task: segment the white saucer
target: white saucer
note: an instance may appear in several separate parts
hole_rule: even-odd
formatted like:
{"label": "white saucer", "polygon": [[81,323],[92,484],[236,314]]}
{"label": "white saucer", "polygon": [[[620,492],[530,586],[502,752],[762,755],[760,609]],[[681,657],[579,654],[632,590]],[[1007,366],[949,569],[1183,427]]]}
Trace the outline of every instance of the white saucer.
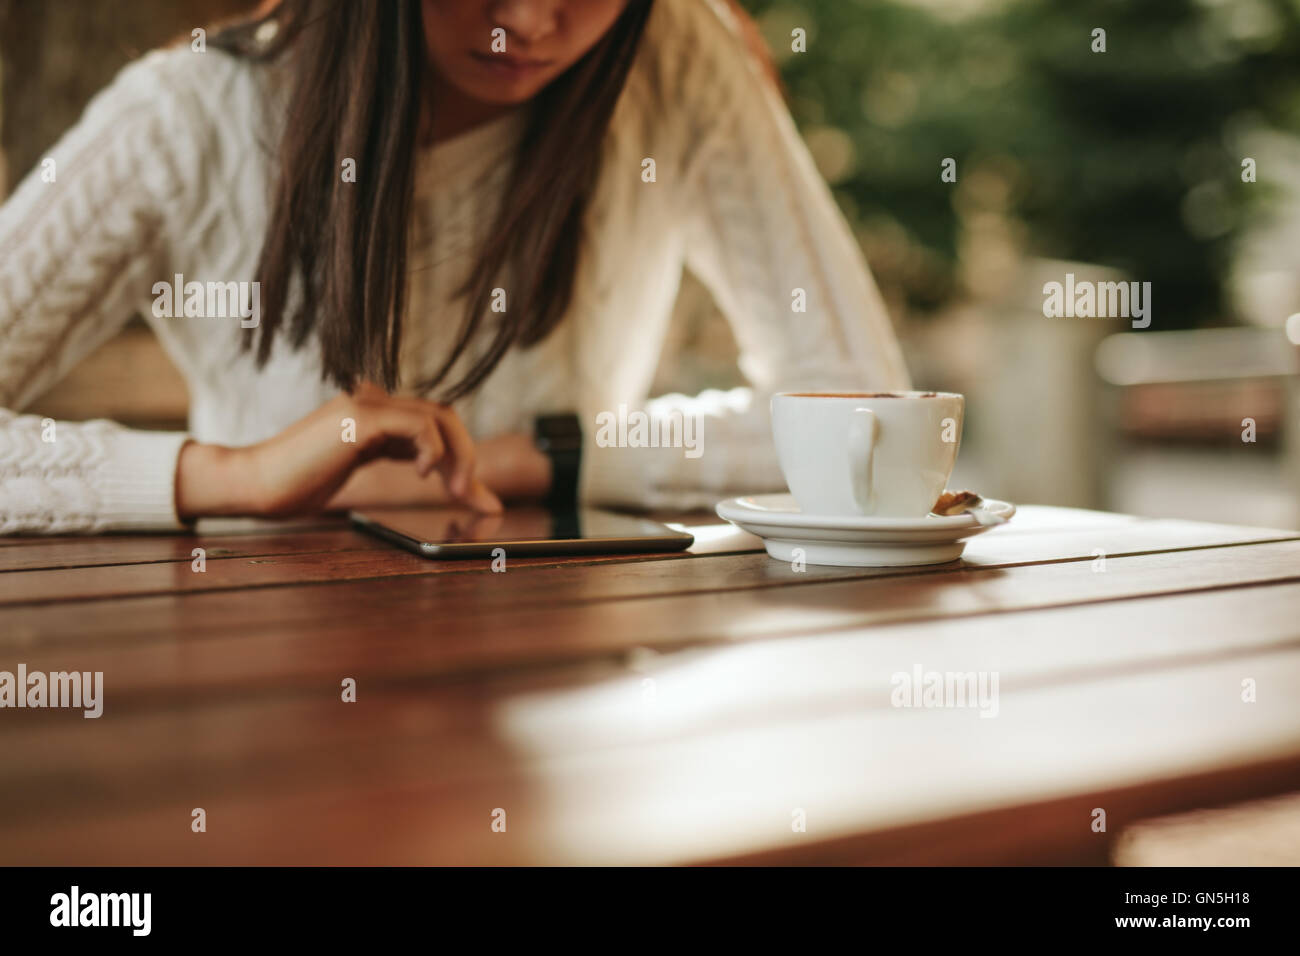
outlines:
{"label": "white saucer", "polygon": [[[805,564],[859,567],[883,567],[928,565],[956,560],[964,551],[965,539],[989,529],[970,514],[951,516],[930,515],[920,518],[882,518],[862,516],[834,516],[803,514],[791,494],[765,494],[728,499],[715,506],[718,516],[763,539],[769,556],[788,563],[797,559],[796,549],[801,549]],[[984,499],[984,509],[1005,520],[1016,514],[1014,505],[1000,500]]]}

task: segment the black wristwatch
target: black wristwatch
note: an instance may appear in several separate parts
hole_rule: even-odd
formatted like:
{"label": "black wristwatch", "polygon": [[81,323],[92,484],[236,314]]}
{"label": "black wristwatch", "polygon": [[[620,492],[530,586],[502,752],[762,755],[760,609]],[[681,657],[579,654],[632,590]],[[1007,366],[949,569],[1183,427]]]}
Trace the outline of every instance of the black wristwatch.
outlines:
{"label": "black wristwatch", "polygon": [[537,416],[534,425],[534,440],[537,448],[550,458],[552,469],[552,477],[550,489],[543,502],[546,507],[555,512],[571,512],[577,509],[578,485],[582,446],[582,429],[577,415],[570,413]]}

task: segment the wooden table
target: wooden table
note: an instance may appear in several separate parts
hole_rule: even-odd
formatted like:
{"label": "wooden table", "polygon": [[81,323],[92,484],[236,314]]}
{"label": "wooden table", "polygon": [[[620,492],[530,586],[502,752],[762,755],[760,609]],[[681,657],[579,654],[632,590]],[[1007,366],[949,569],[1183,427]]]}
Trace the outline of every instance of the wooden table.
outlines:
{"label": "wooden table", "polygon": [[[330,521],[305,526],[229,526],[201,535],[0,540],[0,670],[103,671],[105,708],[99,720],[68,710],[0,709],[0,864],[296,864],[810,862],[934,863],[1107,862],[1116,836],[1138,818],[1296,789],[1300,777],[1300,533],[1025,506],[1012,523],[972,540],[963,562],[917,569],[794,569],[766,557],[755,540],[706,515],[685,519],[699,535],[695,553],[670,557],[510,560],[503,574],[481,561],[430,563]],[[898,675],[916,671],[997,676],[997,709],[892,706]],[[191,830],[194,809],[206,811],[206,833]],[[206,549],[206,571],[193,571],[193,548]],[[344,679],[356,680],[356,702],[342,701]]]}

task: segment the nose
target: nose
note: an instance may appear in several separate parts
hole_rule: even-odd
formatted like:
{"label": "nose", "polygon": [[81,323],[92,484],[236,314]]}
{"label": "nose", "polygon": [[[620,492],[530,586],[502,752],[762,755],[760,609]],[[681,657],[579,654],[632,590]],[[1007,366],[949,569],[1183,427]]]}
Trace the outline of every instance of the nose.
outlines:
{"label": "nose", "polygon": [[525,44],[531,44],[543,39],[556,30],[558,24],[560,1],[556,0],[496,0],[491,5],[489,14],[495,25],[504,28],[508,35]]}

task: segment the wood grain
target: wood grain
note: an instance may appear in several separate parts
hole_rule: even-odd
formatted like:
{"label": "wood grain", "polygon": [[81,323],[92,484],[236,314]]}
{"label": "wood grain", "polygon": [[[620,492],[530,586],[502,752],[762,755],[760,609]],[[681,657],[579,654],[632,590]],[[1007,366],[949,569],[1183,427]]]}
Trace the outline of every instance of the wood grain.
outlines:
{"label": "wood grain", "polygon": [[[622,746],[556,754],[538,751],[524,711],[492,710],[496,734],[476,743],[461,735],[416,759],[391,741],[363,740],[331,751],[339,773],[300,790],[268,792],[258,789],[268,767],[244,766],[245,778],[181,777],[165,796],[134,800],[117,812],[82,813],[2,831],[5,863],[399,863],[675,863],[768,853],[968,816],[1090,793],[1104,810],[1108,793],[1121,794],[1145,780],[1165,789],[1161,812],[1184,805],[1175,781],[1271,764],[1294,771],[1300,760],[1300,699],[1284,693],[1244,705],[1236,694],[1242,673],[1265,674],[1286,687],[1300,679],[1300,650],[1292,649],[1181,668],[1177,682],[1153,672],[1002,693],[998,719],[986,721],[970,710],[857,709],[691,734],[631,736]],[[1075,849],[1094,837],[1087,813],[1080,820],[1058,817],[1021,830],[1010,824],[999,833],[1004,847],[1024,852],[1049,829],[1058,842],[1072,832]],[[189,833],[189,811],[203,805],[209,816],[209,834]],[[491,813],[506,808],[511,837],[491,832]],[[799,809],[809,822],[807,832],[792,832],[792,813]],[[1110,818],[1115,829],[1132,820]]]}
{"label": "wood grain", "polygon": [[[363,535],[344,531],[307,536],[294,549],[293,538],[272,538],[262,546],[243,545],[243,554],[208,553],[205,572],[194,572],[188,549],[181,559],[95,568],[56,568],[0,575],[0,605],[34,604],[98,598],[253,588],[291,584],[335,582],[399,576],[490,572],[494,564],[487,560],[429,561],[395,548],[367,548]],[[781,583],[946,573],[964,568],[989,568],[1048,561],[1067,561],[1236,544],[1300,539],[1300,534],[1180,521],[1131,522],[1108,530],[1074,530],[1051,534],[1010,534],[999,528],[971,540],[963,561],[939,566],[881,569],[811,567],[799,573],[767,558],[744,562],[746,567],[759,565],[765,573],[752,577],[753,586],[773,586]],[[729,565],[713,561],[689,566],[648,568],[630,577],[643,586],[634,592],[622,584],[617,596],[723,589],[736,585]],[[682,555],[648,555],[508,558],[507,569],[550,568],[681,558]],[[523,580],[512,579],[511,598],[527,600],[544,594],[548,602],[573,598],[555,590],[555,581],[524,576]],[[592,600],[607,598],[587,588],[581,599]],[[496,595],[499,575],[489,577]],[[694,528],[702,537],[710,526]]]}
{"label": "wood grain", "polygon": [[[789,569],[706,515],[679,516],[701,530],[698,555],[512,560],[503,575],[478,562],[427,562],[340,526],[223,528],[201,535],[10,541],[0,548],[0,669],[104,671],[105,716],[86,721],[76,711],[3,709],[0,721],[0,864],[246,863],[1107,862],[1113,840],[1089,828],[1093,808],[1107,808],[1110,834],[1143,817],[1272,793],[1300,784],[1300,533],[1029,507],[1010,525],[972,540],[963,562],[919,569]],[[998,674],[997,719],[968,708],[897,708],[890,696],[896,675],[915,669]],[[339,701],[342,677],[358,680],[358,703]],[[189,831],[194,806],[208,810],[209,833]],[[189,571],[191,547],[208,549],[207,572]],[[490,830],[494,808],[508,812],[507,833]],[[807,813],[807,833],[790,830],[793,809]],[[1257,682],[1257,702],[1242,702],[1242,680]]]}
{"label": "wood grain", "polygon": [[[98,605],[102,617],[90,618],[91,601],[25,610],[29,632],[20,623],[6,632],[7,657],[20,650],[33,669],[104,671],[123,692],[177,696],[261,692],[311,686],[341,673],[376,678],[391,674],[445,676],[497,667],[539,666],[621,654],[640,646],[659,649],[767,639],[915,620],[936,620],[1173,593],[1300,580],[1300,541],[1200,550],[1139,555],[1107,559],[1107,572],[1094,572],[1087,561],[845,580],[803,581],[783,566],[773,569],[758,555],[708,558],[727,579],[748,583],[763,575],[787,575],[785,587],[736,586],[702,596],[674,591],[651,597],[617,597],[619,591],[694,562],[662,562],[529,571],[529,575],[550,575],[552,601],[515,599],[509,573],[398,578],[324,586],[249,590],[232,601],[227,593],[121,600]],[[50,620],[60,617],[61,639],[51,639]]]}
{"label": "wood grain", "polygon": [[[392,548],[380,540],[346,529],[324,531],[218,535],[93,536],[64,539],[36,538],[23,539],[27,546],[0,551],[0,581],[7,580],[2,575],[23,572],[67,569],[79,572],[98,567],[128,567],[140,564],[174,563],[189,567],[194,559],[193,548],[203,548],[207,560],[330,553],[344,551],[388,551]],[[64,581],[87,576],[86,574],[48,576]],[[26,581],[38,580],[27,576]]]}
{"label": "wood grain", "polygon": [[[233,755],[324,760],[311,741],[374,735],[386,726],[437,751],[446,734],[490,736],[489,710],[507,703],[533,708],[531,750],[559,754],[622,745],[627,737],[648,739],[640,708],[644,679],[652,676],[665,714],[690,702],[688,721],[666,719],[656,731],[670,736],[865,709],[889,709],[892,676],[921,663],[928,669],[998,672],[1002,691],[1016,691],[1163,670],[1293,647],[1300,641],[1285,613],[1300,602],[1300,584],[1142,599],[1027,612],[1008,618],[997,616],[888,626],[727,646],[716,646],[533,671],[492,671],[448,681],[402,675],[360,682],[362,706],[340,706],[337,681],[304,688],[300,694],[246,695],[233,701],[192,695],[159,709],[129,698],[130,691],[109,682],[105,716],[88,724],[78,713],[43,710],[11,711],[0,725],[0,744],[11,759],[0,766],[0,800],[27,800],[34,768],[131,767],[177,770],[190,762],[199,767]],[[574,697],[571,707],[542,707],[533,703],[546,695]],[[706,701],[696,691],[724,673],[744,678],[715,686]],[[1161,620],[1162,630],[1153,634],[1143,622]],[[223,780],[233,776],[232,768],[214,767]],[[112,725],[111,737],[100,737],[100,728]]]}

